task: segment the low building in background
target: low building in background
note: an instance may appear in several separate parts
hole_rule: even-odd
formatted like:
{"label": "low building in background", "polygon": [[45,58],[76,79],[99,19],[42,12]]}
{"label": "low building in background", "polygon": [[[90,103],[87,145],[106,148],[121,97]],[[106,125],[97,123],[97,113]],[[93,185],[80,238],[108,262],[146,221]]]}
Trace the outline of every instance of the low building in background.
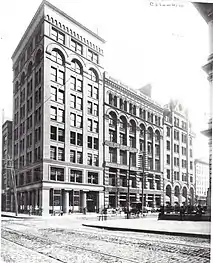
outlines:
{"label": "low building in background", "polygon": [[194,163],[195,171],[194,169],[195,175],[195,179],[196,197],[196,203],[199,205],[206,206],[207,204],[207,193],[209,186],[209,164],[207,161],[200,159],[195,159]]}
{"label": "low building in background", "polygon": [[164,113],[164,204],[173,206],[176,205],[194,205],[195,201],[195,185],[194,170],[193,147],[193,139],[196,137],[192,130],[191,124],[188,118],[187,110],[177,101],[170,101],[170,103],[164,107]]}
{"label": "low building in background", "polygon": [[2,179],[1,190],[2,194],[1,199],[1,207],[2,211],[12,211],[10,210],[14,208],[12,206],[11,208],[12,201],[14,197],[13,194],[13,189],[11,169],[12,169],[12,121],[8,120],[2,125]]}

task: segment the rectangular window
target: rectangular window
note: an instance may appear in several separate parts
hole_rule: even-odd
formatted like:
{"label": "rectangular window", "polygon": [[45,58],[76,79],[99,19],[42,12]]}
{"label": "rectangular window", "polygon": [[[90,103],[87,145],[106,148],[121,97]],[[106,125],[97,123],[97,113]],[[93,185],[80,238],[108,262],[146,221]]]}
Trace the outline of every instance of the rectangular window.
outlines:
{"label": "rectangular window", "polygon": [[50,176],[50,180],[59,181],[64,181],[64,169],[62,168],[51,167]]}
{"label": "rectangular window", "polygon": [[170,155],[167,155],[167,164],[170,164]]}
{"label": "rectangular window", "polygon": [[55,160],[56,160],[56,147],[54,146],[50,146],[50,159]]}
{"label": "rectangular window", "polygon": [[65,75],[63,71],[59,70],[58,72],[58,76],[57,81],[59,84],[64,85],[65,81]]}
{"label": "rectangular window", "polygon": [[71,144],[75,145],[76,143],[76,133],[71,131],[70,134],[70,144]]}
{"label": "rectangular window", "polygon": [[94,87],[93,92],[93,98],[98,99],[98,88]]}
{"label": "rectangular window", "polygon": [[87,110],[88,114],[92,114],[92,102],[88,101],[88,112]]}
{"label": "rectangular window", "polygon": [[57,80],[57,69],[53,67],[51,67],[50,77],[51,81],[52,81],[56,82]]}
{"label": "rectangular window", "polygon": [[94,138],[94,149],[98,150],[99,148],[99,142],[98,138]]}
{"label": "rectangular window", "polygon": [[52,27],[51,35],[53,39],[64,45],[65,43],[65,34]]}
{"label": "rectangular window", "polygon": [[167,179],[170,179],[170,171],[171,170],[167,169]]}
{"label": "rectangular window", "polygon": [[98,156],[99,155],[94,154],[93,157],[93,166],[98,166],[99,165]]}
{"label": "rectangular window", "polygon": [[76,114],[72,113],[70,115],[70,125],[74,127],[76,126]]}
{"label": "rectangular window", "polygon": [[64,129],[60,128],[58,130],[58,141],[63,142],[65,141],[65,134]]}
{"label": "rectangular window", "polygon": [[82,120],[82,116],[77,115],[76,122],[76,127],[78,128],[82,128],[83,126]]}
{"label": "rectangular window", "polygon": [[83,162],[83,153],[78,151],[77,154],[77,163],[82,164]]}
{"label": "rectangular window", "polygon": [[70,105],[72,108],[76,108],[76,96],[75,95],[71,95],[71,98]]}
{"label": "rectangular window", "polygon": [[115,148],[111,148],[110,146],[109,151],[109,161],[115,163],[117,162],[117,149]]}
{"label": "rectangular window", "polygon": [[122,164],[126,165],[127,163],[127,152],[122,150],[120,150],[120,164]]}
{"label": "rectangular window", "polygon": [[56,101],[57,101],[57,89],[55,87],[51,86],[51,100]]}
{"label": "rectangular window", "polygon": [[98,105],[96,104],[93,105],[94,109],[94,115],[97,116],[98,116]]}
{"label": "rectangular window", "polygon": [[94,132],[98,133],[98,122],[96,121],[95,120],[93,124]]}
{"label": "rectangular window", "polygon": [[70,162],[75,163],[75,151],[74,150],[70,150]]}
{"label": "rectangular window", "polygon": [[170,150],[170,141],[167,141],[167,150]]}
{"label": "rectangular window", "polygon": [[92,120],[90,119],[88,119],[88,131],[92,131]]}
{"label": "rectangular window", "polygon": [[88,96],[91,97],[92,97],[92,85],[88,84]]}
{"label": "rectangular window", "polygon": [[58,109],[58,122],[63,122],[64,124],[64,110],[60,109]]}
{"label": "rectangular window", "polygon": [[53,126],[51,126],[51,130],[50,139],[53,140],[57,140],[57,128]]}
{"label": "rectangular window", "polygon": [[82,171],[75,170],[71,169],[73,170],[70,170],[70,182],[81,183],[82,183]]}
{"label": "rectangular window", "polygon": [[82,100],[82,98],[78,97],[77,96],[76,103],[76,109],[81,110],[83,109]]}
{"label": "rectangular window", "polygon": [[83,146],[83,138],[82,134],[79,134],[78,132],[77,137],[77,145],[79,146]]}
{"label": "rectangular window", "polygon": [[88,183],[91,184],[98,184],[98,173],[90,172],[88,172]]}
{"label": "rectangular window", "polygon": [[82,92],[83,84],[82,80],[77,79],[79,80],[77,80],[76,89],[77,91]]}
{"label": "rectangular window", "polygon": [[50,112],[50,116],[51,120],[57,120],[57,108],[52,106],[51,107]]}
{"label": "rectangular window", "polygon": [[64,161],[64,148],[58,148],[58,160],[60,161]]}
{"label": "rectangular window", "polygon": [[88,153],[87,156],[87,163],[88,165],[92,165],[92,154]]}
{"label": "rectangular window", "polygon": [[87,146],[88,148],[92,148],[92,138],[93,137],[89,136],[87,138]]}
{"label": "rectangular window", "polygon": [[71,89],[75,90],[76,88],[76,78],[75,77],[71,77],[71,83],[70,81],[71,87]]}
{"label": "rectangular window", "polygon": [[59,103],[64,104],[64,91],[62,90],[58,90],[58,96],[57,100]]}

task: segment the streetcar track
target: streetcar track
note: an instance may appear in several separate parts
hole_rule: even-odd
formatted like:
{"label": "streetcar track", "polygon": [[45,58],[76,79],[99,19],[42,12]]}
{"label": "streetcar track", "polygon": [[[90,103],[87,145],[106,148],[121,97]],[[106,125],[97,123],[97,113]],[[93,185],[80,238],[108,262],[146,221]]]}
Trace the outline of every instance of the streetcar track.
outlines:
{"label": "streetcar track", "polygon": [[48,255],[40,251],[37,251],[33,249],[27,247],[22,244],[20,244],[17,242],[13,240],[8,239],[4,237],[0,237],[3,239],[7,241],[8,242],[14,243],[15,244],[26,249],[32,251],[30,252],[34,251],[32,252],[40,254],[43,256],[45,256],[53,259],[63,263],[68,263],[57,258],[50,255]]}
{"label": "streetcar track", "polygon": [[[169,241],[161,241],[159,246],[159,241],[155,240],[143,239],[134,237],[134,241],[129,237],[128,236],[128,241],[123,241],[124,246],[125,245],[129,242],[133,244],[138,245],[139,248],[144,248],[145,245],[147,250],[148,249],[152,249],[150,248],[157,243],[157,250],[163,250],[163,251],[171,253],[176,252],[193,256],[195,256],[195,253],[197,254],[196,256],[199,257],[210,258],[210,248],[202,246],[190,244],[173,242]],[[113,243],[117,243],[123,240],[118,240],[124,238],[124,236],[122,235],[117,235],[113,234],[110,235],[110,239],[108,238],[103,237],[99,238],[97,234],[92,233],[92,237],[88,235],[88,231],[81,231],[77,230],[79,234],[80,231],[82,236],[86,235],[88,239],[90,239],[94,240],[94,239],[106,242]],[[64,229],[55,229],[49,228],[51,229],[45,230],[49,232],[57,232],[62,233],[66,230]],[[76,232],[72,230],[72,231],[68,230],[65,234],[75,234],[76,236]],[[91,252],[91,250],[90,250],[72,245],[72,248],[73,247],[86,250]],[[64,246],[71,246],[66,244],[55,241],[54,242],[55,242]],[[187,248],[191,248],[195,250],[193,251],[188,251]],[[4,227],[15,232],[17,230],[10,229],[12,228]],[[207,255],[202,255],[204,252],[205,254],[208,250]],[[18,233],[22,233],[24,232],[18,231],[16,232]],[[41,237],[34,235],[38,238],[42,238]],[[180,251],[178,251],[177,247],[179,247]],[[98,254],[103,253],[101,252],[97,252]],[[51,241],[52,243],[54,241],[52,239]],[[136,261],[131,261],[134,262],[138,262]],[[106,256],[110,256],[108,255],[106,254]],[[45,240],[44,237],[43,240]]]}
{"label": "streetcar track", "polygon": [[[61,246],[63,246],[63,248],[69,248],[69,249],[73,248],[86,251],[100,255],[102,255],[108,257],[115,258],[121,260],[123,260],[127,262],[139,263],[141,261],[136,261],[132,259],[128,258],[120,257],[116,255],[114,255],[107,253],[99,251],[94,250],[87,248],[74,245],[69,245],[64,243],[49,239],[49,240],[45,238],[32,234],[26,234],[20,231],[10,229],[10,228],[5,227],[1,229],[12,234],[17,234],[17,235],[25,237],[27,239],[31,240],[30,237],[30,236],[39,239],[48,243],[52,243],[57,244]],[[64,262],[66,263],[68,262],[62,261],[60,262]],[[16,243],[17,242],[11,241],[12,242]],[[5,229],[9,229],[10,230],[5,230]],[[1,237],[5,239],[7,238]],[[24,247],[26,246],[21,245]],[[36,251],[39,253],[41,252]]]}

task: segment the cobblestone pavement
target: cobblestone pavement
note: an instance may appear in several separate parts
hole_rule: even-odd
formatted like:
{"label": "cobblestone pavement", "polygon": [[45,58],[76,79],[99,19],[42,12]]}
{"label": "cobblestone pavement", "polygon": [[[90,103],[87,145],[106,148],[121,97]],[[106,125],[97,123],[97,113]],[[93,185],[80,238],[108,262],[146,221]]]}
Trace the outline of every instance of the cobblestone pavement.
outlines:
{"label": "cobblestone pavement", "polygon": [[158,262],[165,263],[182,262],[192,263],[200,262],[198,263],[210,262],[210,240],[206,239],[190,237],[162,235],[156,234],[115,232],[99,229],[88,228],[81,226],[81,222],[78,220],[70,222],[68,225],[62,224],[58,221],[54,226],[54,221],[30,220],[8,220],[2,221],[2,249],[1,256],[4,262],[71,262],[77,263],[84,262],[94,263],[117,262],[128,262],[153,263]]}

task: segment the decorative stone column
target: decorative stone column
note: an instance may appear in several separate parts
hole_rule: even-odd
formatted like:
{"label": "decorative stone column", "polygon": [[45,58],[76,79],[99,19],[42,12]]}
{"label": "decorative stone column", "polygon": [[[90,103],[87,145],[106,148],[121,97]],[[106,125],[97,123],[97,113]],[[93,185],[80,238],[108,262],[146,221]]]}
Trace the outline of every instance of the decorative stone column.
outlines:
{"label": "decorative stone column", "polygon": [[[43,189],[40,198],[41,202],[40,200],[40,207],[42,207],[42,211],[42,215],[46,215],[45,216],[49,215],[49,189]],[[41,205],[42,203],[42,206]]]}

